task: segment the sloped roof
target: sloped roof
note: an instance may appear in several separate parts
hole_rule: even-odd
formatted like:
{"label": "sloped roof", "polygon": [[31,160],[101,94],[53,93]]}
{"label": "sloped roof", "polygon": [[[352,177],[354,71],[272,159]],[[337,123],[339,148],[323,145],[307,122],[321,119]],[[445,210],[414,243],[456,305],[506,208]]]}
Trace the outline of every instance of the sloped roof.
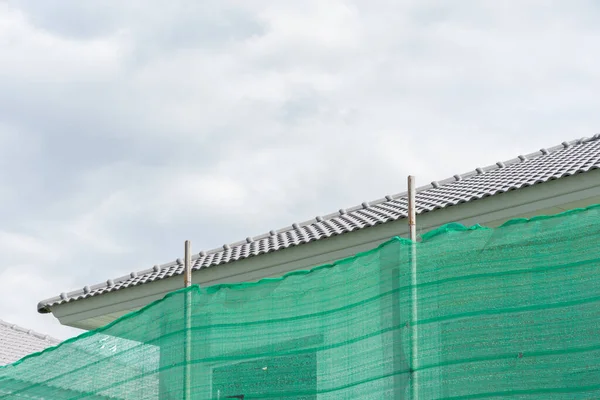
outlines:
{"label": "sloped roof", "polygon": [[[593,137],[576,140],[501,162],[427,185],[416,190],[416,213],[420,214],[475,200],[600,168],[600,133]],[[407,193],[403,192],[348,209],[342,209],[337,212],[283,228],[268,233],[197,254],[193,258],[193,271],[212,267],[263,254],[396,220],[407,217]],[[183,263],[181,259],[171,262],[101,283],[42,301],[38,305],[38,312],[49,313],[52,306],[87,298],[183,274]]]}
{"label": "sloped roof", "polygon": [[21,359],[27,355],[41,351],[47,348],[59,344],[59,340],[10,323],[0,320],[0,366],[10,364]]}

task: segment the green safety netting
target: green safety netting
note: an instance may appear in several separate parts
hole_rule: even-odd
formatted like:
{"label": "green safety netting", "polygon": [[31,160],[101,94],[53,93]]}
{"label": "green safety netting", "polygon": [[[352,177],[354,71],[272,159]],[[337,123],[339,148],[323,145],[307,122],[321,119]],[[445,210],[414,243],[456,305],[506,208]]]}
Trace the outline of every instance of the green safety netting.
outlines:
{"label": "green safety netting", "polygon": [[98,330],[88,332],[45,351],[0,369],[0,399],[377,399],[498,398],[549,399],[600,398],[600,208],[596,206],[555,216],[511,221],[496,229],[450,224],[425,235],[417,245],[396,237],[374,249],[337,263],[258,282],[187,288],[173,293]]}

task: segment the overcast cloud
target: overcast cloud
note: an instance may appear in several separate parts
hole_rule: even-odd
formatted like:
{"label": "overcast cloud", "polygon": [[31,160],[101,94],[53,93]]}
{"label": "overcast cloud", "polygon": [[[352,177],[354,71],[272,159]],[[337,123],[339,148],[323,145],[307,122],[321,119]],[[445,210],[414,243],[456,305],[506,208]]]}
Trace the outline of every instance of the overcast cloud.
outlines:
{"label": "overcast cloud", "polygon": [[184,239],[191,239],[196,252],[404,190],[407,174],[416,174],[419,185],[600,131],[600,52],[600,7],[596,1],[461,1],[331,0],[279,1],[253,0],[153,1],[7,0],[0,5],[0,318],[64,339],[79,331],[60,326],[54,316],[36,314],[38,300],[181,257]]}

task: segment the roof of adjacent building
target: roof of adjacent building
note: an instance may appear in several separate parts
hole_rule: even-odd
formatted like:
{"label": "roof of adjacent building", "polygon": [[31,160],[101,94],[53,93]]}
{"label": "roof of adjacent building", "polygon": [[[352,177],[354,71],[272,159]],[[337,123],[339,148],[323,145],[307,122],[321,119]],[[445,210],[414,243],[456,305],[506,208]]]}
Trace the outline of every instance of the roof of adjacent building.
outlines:
{"label": "roof of adjacent building", "polygon": [[47,335],[41,334],[25,328],[0,320],[0,366],[10,364],[30,354],[38,352],[52,346],[57,345],[61,341]]}
{"label": "roof of adjacent building", "polygon": [[[593,137],[564,142],[557,146],[481,168],[418,188],[416,192],[416,213],[420,214],[479,199],[600,168],[600,133]],[[203,251],[193,257],[193,271],[208,268],[259,255],[366,228],[407,217],[407,193],[403,192],[337,212],[283,228],[207,251]],[[183,260],[178,260],[114,279],[42,301],[38,305],[38,311],[42,313],[50,312],[50,307],[183,274]]]}

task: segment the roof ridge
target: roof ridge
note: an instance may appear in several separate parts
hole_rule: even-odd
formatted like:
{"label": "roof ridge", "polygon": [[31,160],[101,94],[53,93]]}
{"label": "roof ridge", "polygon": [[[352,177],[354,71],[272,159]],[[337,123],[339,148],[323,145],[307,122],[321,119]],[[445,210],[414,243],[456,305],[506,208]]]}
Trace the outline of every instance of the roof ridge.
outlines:
{"label": "roof ridge", "polygon": [[[314,224],[334,220],[348,214],[364,209],[368,209],[377,205],[407,197],[407,190],[393,195],[389,195],[371,202],[364,202],[358,205],[321,216],[299,223],[294,223],[288,226],[239,241],[208,250],[204,250],[192,255],[192,262],[211,255],[234,249],[239,246],[282,234],[287,232],[296,231]],[[593,141],[600,140],[600,133],[591,136],[564,142],[549,148],[543,148],[534,152],[504,161],[500,161],[485,167],[479,167],[462,174],[456,174],[440,181],[435,181],[415,189],[417,194],[426,190],[437,188],[477,175],[485,174],[505,168],[512,165],[533,160],[553,154],[559,151]],[[44,305],[57,301],[67,301],[79,296],[84,296],[94,290],[104,288],[110,289],[121,282],[151,273],[158,273],[162,270],[176,266],[183,267],[183,262],[180,257],[175,260],[162,264],[155,264],[152,268],[130,273],[114,279],[109,279],[105,282],[66,293],[62,293],[58,296],[41,301],[38,305],[38,309],[44,309]]]}
{"label": "roof ridge", "polygon": [[40,333],[31,329],[25,328],[19,325],[7,322],[7,321],[0,319],[0,324],[8,328],[18,332],[25,333],[29,335],[37,338],[43,340],[56,344],[61,342],[60,340],[53,337],[49,335]]}
{"label": "roof ridge", "polygon": [[[213,254],[224,250],[225,246],[232,248],[255,240],[298,229],[325,220],[330,220],[345,214],[386,202],[403,198],[408,196],[408,192],[404,191],[393,195],[389,195],[371,202],[366,201],[358,205],[322,216],[318,216],[300,223],[294,223],[283,228],[272,230],[254,237],[249,237],[244,240],[222,245],[223,246],[200,252],[193,255],[192,260],[196,260],[204,255]],[[585,137],[569,141],[565,141],[558,145],[548,148],[541,148],[540,150],[524,155],[520,155],[515,158],[503,161],[499,161],[495,163],[482,168],[480,167],[462,174],[458,174],[440,181],[435,181],[423,186],[416,188],[416,193],[436,187],[435,183],[440,186],[478,174],[485,173],[518,163],[537,158],[541,156],[546,156],[574,145],[578,145],[600,139],[600,132],[591,137]],[[159,265],[160,269],[175,265],[176,261]]]}

